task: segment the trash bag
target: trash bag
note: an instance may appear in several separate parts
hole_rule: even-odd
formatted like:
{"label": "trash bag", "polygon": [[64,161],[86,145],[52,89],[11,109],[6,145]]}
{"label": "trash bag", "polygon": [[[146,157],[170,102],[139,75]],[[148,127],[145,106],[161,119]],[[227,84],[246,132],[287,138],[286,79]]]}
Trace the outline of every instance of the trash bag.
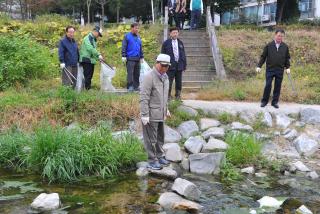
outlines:
{"label": "trash bag", "polygon": [[104,91],[114,91],[116,90],[112,84],[112,79],[115,75],[115,69],[103,62],[101,62],[101,70],[100,74],[101,90]]}
{"label": "trash bag", "polygon": [[139,80],[141,86],[142,83],[145,75],[146,75],[151,72],[152,69],[151,68],[145,60],[144,59],[142,64],[141,62],[140,69],[140,75]]}
{"label": "trash bag", "polygon": [[81,92],[84,88],[84,76],[83,67],[79,64],[78,63],[77,77],[76,81],[76,85],[75,89],[77,92]]}

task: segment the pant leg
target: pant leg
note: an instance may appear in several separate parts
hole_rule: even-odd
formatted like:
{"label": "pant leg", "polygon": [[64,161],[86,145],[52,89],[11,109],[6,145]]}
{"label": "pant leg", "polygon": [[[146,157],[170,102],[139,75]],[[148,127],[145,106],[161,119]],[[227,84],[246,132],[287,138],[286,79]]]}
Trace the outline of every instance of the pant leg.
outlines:
{"label": "pant leg", "polygon": [[160,158],[164,156],[165,155],[164,152],[163,148],[164,142],[164,122],[158,122],[157,136],[157,140],[156,147],[157,158]]}
{"label": "pant leg", "polygon": [[84,76],[85,80],[85,87],[87,90],[91,89],[91,83],[94,71],[94,65],[89,63],[83,63]]}
{"label": "pant leg", "polygon": [[271,91],[273,78],[274,74],[274,72],[272,71],[267,71],[266,74],[266,84],[264,90],[263,97],[261,101],[263,103],[268,103]]}
{"label": "pant leg", "polygon": [[194,24],[195,26],[195,11],[191,11],[191,21],[190,28],[193,29],[195,28]]}
{"label": "pant leg", "polygon": [[182,77],[183,71],[178,71],[178,69],[175,73],[175,87],[176,95],[175,93],[176,99],[178,96],[179,98],[182,90]]}
{"label": "pant leg", "polygon": [[158,123],[156,122],[151,122],[146,125],[144,125],[142,124],[143,129],[144,147],[147,153],[149,162],[150,161],[154,161],[157,160],[157,151],[156,146],[158,138],[157,133],[158,127]]}
{"label": "pant leg", "polygon": [[68,73],[66,70],[67,69],[70,71],[70,67],[67,67],[67,68],[62,70],[61,73],[61,78],[63,87],[64,86],[69,86],[73,83],[71,83],[72,78]]}
{"label": "pant leg", "polygon": [[180,15],[181,29],[182,31],[184,27],[185,17],[185,13],[182,12]]}
{"label": "pant leg", "polygon": [[135,65],[135,61],[127,61],[126,65],[127,67],[127,89],[132,88],[133,88],[134,78],[133,76],[134,72]]}
{"label": "pant leg", "polygon": [[169,17],[168,23],[170,27],[172,27],[173,21],[173,13],[172,15],[170,12]]}
{"label": "pant leg", "polygon": [[195,28],[199,28],[200,21],[201,17],[201,11],[199,10],[194,11],[196,12],[195,18],[196,16],[195,21]]}
{"label": "pant leg", "polygon": [[72,75],[76,78],[74,79],[73,80],[73,85],[72,83],[73,90],[76,86],[78,73],[78,66],[72,66],[71,71]]}
{"label": "pant leg", "polygon": [[180,28],[180,13],[175,13],[175,17],[176,27],[179,28]]}
{"label": "pant leg", "polygon": [[169,87],[168,98],[172,97],[171,96],[172,87],[175,76],[175,71],[173,70],[169,70],[167,74],[169,78]]}
{"label": "pant leg", "polygon": [[281,94],[281,89],[283,78],[283,71],[276,71],[275,74],[275,81],[274,86],[273,97],[272,104],[277,104],[279,102],[280,92]]}
{"label": "pant leg", "polygon": [[135,63],[133,75],[133,84],[134,90],[139,90],[140,82],[139,83],[140,74],[140,70],[141,66],[140,61],[136,61]]}

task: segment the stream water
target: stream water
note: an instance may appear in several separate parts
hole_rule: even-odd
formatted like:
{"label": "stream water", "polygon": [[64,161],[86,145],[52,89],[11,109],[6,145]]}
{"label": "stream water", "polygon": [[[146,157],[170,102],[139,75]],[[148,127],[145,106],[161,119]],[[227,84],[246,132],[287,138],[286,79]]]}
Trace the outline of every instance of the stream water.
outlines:
{"label": "stream water", "polygon": [[[114,179],[102,180],[89,178],[80,183],[64,185],[50,184],[45,183],[37,176],[33,176],[9,172],[4,170],[0,170],[0,213],[20,214],[30,212],[29,207],[34,198],[42,192],[50,193],[55,192],[59,193],[62,203],[62,209],[54,213],[99,213],[122,214],[159,213],[159,206],[155,203],[159,197],[159,193],[164,192],[169,189],[172,183],[163,179],[151,177],[145,178],[139,178],[133,173],[125,174]],[[303,175],[298,174],[291,178],[287,176],[285,177],[272,176],[265,178],[247,177],[243,181],[234,183],[230,185],[221,183],[218,178],[211,176],[199,176],[187,174],[183,177],[193,182],[199,187],[202,192],[201,198],[199,202],[204,208],[203,213],[222,214],[236,214],[249,213],[250,209],[254,208],[259,213],[275,213],[275,209],[265,210],[258,209],[259,205],[256,201],[265,195],[276,197],[280,199],[293,198],[297,199],[307,206],[314,213],[320,213],[320,184],[316,181],[310,181]]]}

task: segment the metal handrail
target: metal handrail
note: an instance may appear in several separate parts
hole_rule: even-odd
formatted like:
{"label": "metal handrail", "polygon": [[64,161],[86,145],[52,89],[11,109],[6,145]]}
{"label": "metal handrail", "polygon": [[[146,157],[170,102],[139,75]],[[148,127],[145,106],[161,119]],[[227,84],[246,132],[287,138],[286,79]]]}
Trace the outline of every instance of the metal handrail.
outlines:
{"label": "metal handrail", "polygon": [[169,10],[167,6],[165,8],[164,26],[164,32],[163,41],[166,41],[168,38],[168,20]]}
{"label": "metal handrail", "polygon": [[207,32],[209,36],[210,47],[212,52],[214,62],[218,78],[221,79],[225,79],[227,78],[224,66],[223,64],[222,55],[219,48],[218,43],[217,37],[215,31],[215,27],[212,21],[210,6],[207,7],[206,16],[206,22]]}

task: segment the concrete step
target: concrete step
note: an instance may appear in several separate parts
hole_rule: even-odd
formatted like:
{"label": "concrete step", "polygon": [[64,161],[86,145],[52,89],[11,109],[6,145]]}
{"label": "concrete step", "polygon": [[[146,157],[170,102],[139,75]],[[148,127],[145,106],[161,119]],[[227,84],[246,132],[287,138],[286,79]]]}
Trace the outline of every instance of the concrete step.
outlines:
{"label": "concrete step", "polygon": [[212,58],[212,56],[211,52],[191,52],[193,53],[187,52],[186,55],[188,57],[207,57]]}
{"label": "concrete step", "polygon": [[182,37],[187,36],[191,36],[189,37],[194,36],[207,36],[207,32],[205,30],[201,30],[199,31],[180,31],[179,35]]}
{"label": "concrete step", "polygon": [[215,79],[215,75],[214,74],[206,75],[198,74],[200,75],[189,75],[185,74],[184,76],[183,74],[183,81],[211,81]]}
{"label": "concrete step", "polygon": [[183,81],[183,88],[188,87],[198,88],[202,88],[210,85],[213,81]]}
{"label": "concrete step", "polygon": [[196,48],[200,50],[202,48],[210,48],[209,42],[208,44],[204,43],[198,43],[200,44],[194,43],[189,43],[185,44],[184,42],[184,45],[185,49],[194,48]]}
{"label": "concrete step", "polygon": [[214,64],[213,59],[213,58],[209,56],[206,56],[202,57],[187,57],[187,64],[191,66],[193,65],[194,66],[204,65],[209,66],[207,65],[212,65]]}
{"label": "concrete step", "polygon": [[198,38],[182,38],[181,41],[185,44],[191,44],[189,43],[194,44],[192,43],[197,44],[203,43],[204,44],[209,44],[209,42],[208,38],[200,37]]}
{"label": "concrete step", "polygon": [[188,62],[187,71],[188,72],[210,72],[215,71],[215,69],[214,65],[199,65],[189,64]]}
{"label": "concrete step", "polygon": [[196,75],[196,76],[198,75],[202,75],[213,76],[217,73],[214,71],[191,71],[188,70],[184,72],[183,75],[188,76],[192,75]]}
{"label": "concrete step", "polygon": [[212,56],[212,53],[210,48],[208,47],[206,48],[185,48],[185,50],[186,54],[191,56],[192,55],[200,55],[204,54]]}

